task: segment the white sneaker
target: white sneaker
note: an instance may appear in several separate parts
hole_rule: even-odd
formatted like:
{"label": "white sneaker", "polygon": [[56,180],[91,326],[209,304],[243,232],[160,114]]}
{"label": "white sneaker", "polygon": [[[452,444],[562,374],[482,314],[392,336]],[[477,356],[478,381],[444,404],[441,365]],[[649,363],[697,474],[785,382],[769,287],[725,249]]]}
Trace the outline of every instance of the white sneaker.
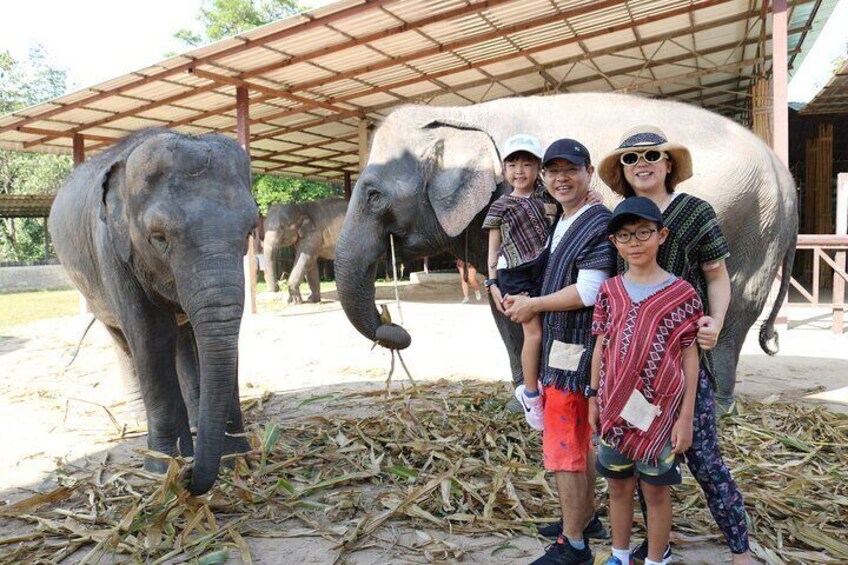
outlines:
{"label": "white sneaker", "polygon": [[482,299],[482,295],[480,291],[478,290],[476,291],[475,292],[475,297],[477,301],[480,301]]}
{"label": "white sneaker", "polygon": [[543,399],[541,395],[529,399],[525,394],[525,386],[522,384],[515,389],[515,396],[524,409],[525,418],[529,426],[535,430],[542,431],[544,427],[543,410]]}
{"label": "white sneaker", "polygon": [[469,297],[467,296],[465,296],[461,301],[462,304],[465,304],[469,302]]}

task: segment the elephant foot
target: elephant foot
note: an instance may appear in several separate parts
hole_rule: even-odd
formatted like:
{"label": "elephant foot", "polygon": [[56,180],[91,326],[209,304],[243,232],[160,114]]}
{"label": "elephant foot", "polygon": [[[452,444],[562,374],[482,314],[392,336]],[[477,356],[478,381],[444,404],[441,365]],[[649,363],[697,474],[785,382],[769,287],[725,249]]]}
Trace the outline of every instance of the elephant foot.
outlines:
{"label": "elephant foot", "polygon": [[716,418],[719,419],[723,416],[732,416],[738,414],[735,396],[723,396],[715,395],[714,410]]}
{"label": "elephant foot", "polygon": [[321,300],[320,295],[316,295],[312,294],[308,299],[307,302],[312,303],[320,303]]}
{"label": "elephant foot", "polygon": [[[245,454],[251,451],[252,447],[245,437],[226,435],[224,440],[223,453],[222,455]],[[230,469],[234,468],[235,459],[227,458],[222,461],[222,465]]]}

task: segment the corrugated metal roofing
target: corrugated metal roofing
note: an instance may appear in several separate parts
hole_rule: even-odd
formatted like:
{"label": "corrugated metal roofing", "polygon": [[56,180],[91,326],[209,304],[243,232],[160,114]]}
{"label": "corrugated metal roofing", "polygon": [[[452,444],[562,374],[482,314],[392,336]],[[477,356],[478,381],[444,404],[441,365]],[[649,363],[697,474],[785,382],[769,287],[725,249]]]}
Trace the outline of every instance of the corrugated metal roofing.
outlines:
{"label": "corrugated metal roofing", "polygon": [[[504,96],[595,90],[621,90],[684,100],[745,121],[750,117],[748,90],[754,77],[770,75],[770,17],[763,18],[763,0],[343,0],[159,62],[141,70],[0,118],[0,148],[70,154],[74,134],[81,135],[88,154],[137,129],[158,124],[193,133],[215,132],[236,135],[236,86],[250,89],[251,153],[255,170],[336,179],[358,172],[358,137],[360,120],[379,121],[396,105],[404,103],[469,104]],[[789,64],[797,66],[835,5],[837,0],[789,0]]]}
{"label": "corrugated metal roofing", "polygon": [[840,114],[844,115],[848,114],[848,60],[846,60],[829,81],[803,109],[799,113],[803,115],[820,114]]}

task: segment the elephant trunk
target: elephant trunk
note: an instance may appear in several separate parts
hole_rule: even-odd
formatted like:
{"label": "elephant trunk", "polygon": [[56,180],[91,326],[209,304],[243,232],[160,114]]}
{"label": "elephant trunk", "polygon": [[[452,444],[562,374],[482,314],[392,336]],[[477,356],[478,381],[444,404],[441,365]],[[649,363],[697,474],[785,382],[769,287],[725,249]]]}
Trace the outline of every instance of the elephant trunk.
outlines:
{"label": "elephant trunk", "polygon": [[345,219],[336,250],[335,269],[337,289],[344,312],[355,328],[367,338],[385,347],[392,349],[404,349],[410,345],[411,339],[408,333],[401,326],[381,320],[375,306],[375,290],[374,285],[377,263],[385,255],[387,234],[380,224],[375,220],[363,221],[354,214],[349,214]]}
{"label": "elephant trunk", "polygon": [[278,281],[280,274],[277,270],[277,257],[279,254],[279,244],[277,240],[277,234],[275,230],[270,230],[265,233],[263,245],[265,260],[265,281],[269,292],[278,292]]}
{"label": "elephant trunk", "polygon": [[200,379],[200,395],[194,469],[188,491],[195,495],[203,494],[211,488],[217,477],[223,451],[230,407],[236,393],[238,364],[238,340],[244,305],[244,277],[241,257],[235,255],[224,263],[194,270],[192,274],[193,281],[186,286],[188,300],[183,302],[193,327],[197,345]]}

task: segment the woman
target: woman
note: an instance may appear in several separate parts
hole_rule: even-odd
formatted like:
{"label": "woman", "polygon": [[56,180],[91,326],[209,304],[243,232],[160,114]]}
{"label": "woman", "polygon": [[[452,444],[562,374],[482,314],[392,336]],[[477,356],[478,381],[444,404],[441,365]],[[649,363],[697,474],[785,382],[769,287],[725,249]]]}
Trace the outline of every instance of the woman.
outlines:
{"label": "woman", "polygon": [[[692,161],[688,149],[682,145],[669,142],[662,130],[652,126],[637,126],[624,134],[618,147],[603,159],[598,168],[599,176],[613,190],[624,197],[639,196],[652,199],[662,211],[664,225],[671,231],[656,259],[662,268],[692,284],[702,300],[707,315],[699,320],[698,342],[701,352],[699,382],[695,409],[693,445],[686,453],[688,467],[705,492],[709,507],[733,554],[733,564],[751,564],[745,508],[741,494],[720,453],[715,419],[712,368],[710,350],[716,345],[730,301],[730,280],[725,261],[729,254],[727,243],[720,229],[715,212],[708,203],[691,195],[675,192],[676,185],[692,176]],[[634,553],[634,557],[645,559],[647,544],[643,543]],[[670,549],[666,550],[664,563],[670,562]],[[626,270],[622,262],[619,271]]]}

